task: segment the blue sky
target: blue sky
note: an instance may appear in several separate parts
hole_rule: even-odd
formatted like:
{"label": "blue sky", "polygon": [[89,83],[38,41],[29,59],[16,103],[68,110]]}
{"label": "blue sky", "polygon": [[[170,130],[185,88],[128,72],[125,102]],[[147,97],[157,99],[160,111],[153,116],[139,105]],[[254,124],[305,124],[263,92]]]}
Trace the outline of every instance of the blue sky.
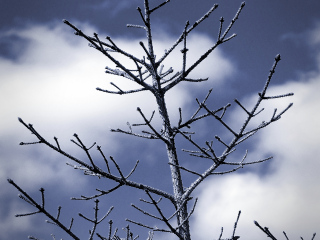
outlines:
{"label": "blue sky", "polygon": [[[133,179],[170,191],[169,171],[164,148],[160,142],[144,140],[109,132],[110,128],[127,128],[126,122],[138,123],[142,120],[135,108],[140,107],[147,115],[157,108],[150,94],[140,94],[125,96],[114,96],[95,91],[96,87],[112,89],[110,82],[116,82],[124,88],[135,87],[129,83],[104,74],[104,69],[108,62],[102,55],[87,46],[86,42],[73,34],[72,30],[62,23],[62,19],[68,20],[88,33],[98,32],[100,36],[111,36],[118,45],[139,56],[143,54],[139,45],[145,36],[142,30],[125,28],[127,23],[140,24],[140,19],[135,7],[144,5],[140,0],[124,1],[29,1],[5,0],[0,3],[0,110],[0,163],[0,239],[27,239],[28,234],[44,239],[49,239],[52,232],[59,238],[69,239],[52,225],[45,223],[43,215],[15,219],[14,214],[28,212],[31,208],[17,197],[17,191],[7,183],[6,179],[11,178],[36,199],[40,199],[39,187],[45,187],[48,207],[54,214],[58,205],[62,206],[64,222],[75,216],[75,231],[86,238],[90,226],[76,216],[79,211],[88,215],[92,214],[93,201],[87,202],[69,201],[70,197],[95,194],[96,185],[105,190],[113,186],[111,181],[101,181],[85,176],[65,164],[68,160],[40,145],[28,146],[19,146],[20,141],[28,142],[35,139],[18,121],[17,117],[34,124],[35,128],[49,140],[57,136],[62,147],[77,156],[84,157],[82,152],[70,140],[75,132],[89,145],[94,142],[101,145],[107,156],[112,155],[128,172],[138,158],[141,163]],[[264,84],[275,57],[279,52],[282,57],[270,87],[270,94],[294,92],[295,96],[285,99],[266,101],[263,118],[267,119],[271,116],[274,108],[284,109],[291,101],[295,104],[280,121],[257,134],[254,139],[238,149],[232,160],[238,160],[245,149],[249,150],[248,160],[256,160],[273,154],[274,159],[267,163],[249,167],[228,175],[214,176],[203,183],[195,193],[200,198],[191,222],[194,239],[218,238],[222,226],[227,237],[231,234],[237,213],[241,208],[242,212],[237,232],[243,239],[268,239],[253,223],[255,219],[281,239],[283,230],[293,239],[301,236],[308,240],[314,232],[319,232],[320,220],[319,138],[320,72],[320,1],[257,1],[249,0],[231,32],[238,36],[221,46],[192,74],[196,77],[210,77],[208,82],[196,84],[182,84],[167,94],[168,107],[174,123],[178,121],[178,108],[182,107],[185,117],[191,115],[196,107],[195,98],[203,99],[209,88],[213,88],[210,105],[217,108],[229,102],[233,104],[225,117],[232,126],[239,126],[243,120],[243,113],[233,102],[234,97],[250,108]],[[215,3],[219,4],[218,9],[190,37],[188,44],[190,62],[212,45],[217,35],[220,16],[226,18],[225,26],[231,20],[242,1],[172,0],[153,19],[155,48],[159,55],[174,42],[181,32],[187,19],[192,23],[200,17]],[[126,225],[125,218],[149,221],[130,207],[130,203],[139,204],[139,197],[146,196],[124,187],[119,192],[101,199],[101,211],[107,211],[112,204],[116,208],[110,216],[119,228]],[[227,136],[212,120],[196,126],[200,141],[211,140],[215,134]],[[204,165],[179,152],[181,160],[188,166],[201,169]],[[176,52],[165,63],[177,70],[180,66],[181,53]],[[147,230],[131,226],[135,234],[139,234],[141,239],[147,239]],[[193,175],[184,174],[186,184],[193,180]],[[168,239],[167,235],[156,235],[156,239]],[[160,120],[156,118],[155,125],[159,126]],[[263,119],[256,119],[256,125]],[[185,147],[182,142],[178,147]]]}

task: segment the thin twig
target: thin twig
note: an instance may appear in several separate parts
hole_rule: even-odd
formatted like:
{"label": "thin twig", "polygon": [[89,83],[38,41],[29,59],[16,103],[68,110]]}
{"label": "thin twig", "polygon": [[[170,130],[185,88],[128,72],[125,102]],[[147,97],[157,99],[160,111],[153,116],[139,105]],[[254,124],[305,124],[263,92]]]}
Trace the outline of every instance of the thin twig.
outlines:
{"label": "thin twig", "polygon": [[[32,206],[36,207],[39,211],[40,212],[46,215],[52,222],[58,226],[64,231],[71,237],[76,240],[80,240],[73,232],[64,225],[56,218],[52,216],[49,212],[40,205],[30,196],[16,184],[13,180],[9,179],[8,178],[8,182],[12,185],[25,197],[32,203]],[[25,214],[24,216],[26,216]]]}
{"label": "thin twig", "polygon": [[240,210],[237,217],[236,221],[234,225],[233,233],[231,239],[233,240],[235,236],[235,233],[239,219],[241,214],[241,210]]}

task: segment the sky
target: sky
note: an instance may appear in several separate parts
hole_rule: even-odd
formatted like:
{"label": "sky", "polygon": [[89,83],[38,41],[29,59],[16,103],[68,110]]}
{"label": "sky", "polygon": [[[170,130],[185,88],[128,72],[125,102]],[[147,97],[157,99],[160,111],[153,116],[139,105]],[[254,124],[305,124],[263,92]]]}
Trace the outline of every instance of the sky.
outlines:
{"label": "sky", "polygon": [[[76,215],[80,212],[87,216],[93,216],[94,201],[71,201],[70,197],[90,196],[96,194],[95,188],[107,190],[115,185],[110,181],[86,176],[66,164],[69,160],[42,145],[19,146],[19,142],[31,142],[37,139],[18,121],[18,117],[33,125],[48,141],[54,142],[53,136],[58,137],[60,146],[71,154],[84,159],[86,154],[70,141],[76,132],[88,146],[95,142],[101,146],[106,156],[113,156],[125,172],[129,172],[139,158],[140,164],[131,179],[171,192],[170,174],[164,145],[160,141],[136,138],[118,133],[112,133],[110,129],[128,129],[127,123],[143,123],[137,110],[139,106],[147,117],[157,108],[152,95],[144,92],[130,95],[112,95],[96,91],[96,87],[113,90],[112,81],[125,90],[136,87],[133,83],[105,74],[105,67],[111,64],[102,54],[89,47],[86,41],[73,34],[73,30],[61,21],[66,19],[90,35],[97,31],[101,39],[109,35],[119,46],[142,59],[143,53],[138,41],[146,41],[144,30],[127,28],[126,24],[142,24],[136,6],[143,7],[143,0],[99,1],[39,1],[1,0],[0,5],[0,188],[0,239],[26,239],[30,234],[40,239],[53,239],[51,233],[58,239],[70,239],[60,230],[51,224],[45,223],[46,218],[38,214],[32,216],[15,218],[16,214],[26,213],[34,209],[17,196],[18,191],[6,181],[9,177],[32,196],[40,201],[40,188],[44,187],[47,209],[55,216],[58,206],[62,205],[61,218],[66,224],[74,217],[74,231],[83,239],[87,239],[91,225]],[[199,197],[196,209],[190,220],[192,239],[218,239],[223,226],[224,238],[230,237],[239,209],[241,214],[236,233],[244,240],[267,239],[266,235],[253,224],[254,219],[267,228],[279,239],[284,239],[283,230],[291,240],[299,238],[310,239],[315,231],[320,235],[320,180],[319,176],[320,162],[320,112],[320,15],[320,2],[315,0],[299,1],[248,1],[230,34],[237,33],[236,37],[217,48],[191,75],[197,78],[210,78],[204,83],[182,83],[167,93],[166,99],[172,123],[177,124],[179,117],[178,107],[182,108],[183,117],[187,119],[197,108],[196,98],[202,101],[209,89],[213,89],[207,104],[214,109],[232,103],[225,116],[226,121],[237,130],[245,119],[244,111],[232,101],[236,98],[244,105],[251,109],[257,100],[258,92],[262,90],[276,55],[281,54],[281,59],[266,95],[281,94],[293,92],[295,96],[262,102],[264,110],[252,123],[252,127],[270,118],[275,108],[280,112],[293,102],[293,107],[278,121],[259,132],[230,155],[230,161],[240,161],[248,149],[247,162],[273,156],[272,160],[265,163],[247,166],[233,173],[213,176],[207,179],[194,191],[194,197]],[[182,31],[186,21],[195,22],[217,2],[220,7],[188,37],[188,65],[214,44],[218,33],[220,17],[224,16],[226,28],[241,4],[239,0],[211,1],[172,0],[157,12],[152,20],[155,51],[159,57],[174,43]],[[101,198],[99,207],[101,216],[113,205],[113,210],[99,231],[106,234],[109,218],[119,229],[120,235],[124,233],[121,228],[127,225],[126,218],[160,226],[159,222],[153,222],[131,207],[131,203],[144,207],[138,198],[146,198],[146,194],[124,187],[116,192]],[[230,135],[213,119],[208,119],[194,126],[200,144],[213,140],[216,134],[227,140]],[[199,171],[206,167],[208,163],[192,158],[179,149],[184,148],[195,150],[179,137],[178,154],[182,165]],[[182,67],[180,48],[165,61],[165,67],[172,66],[176,71]],[[130,224],[132,231],[142,239],[147,239],[148,230]],[[187,187],[195,178],[191,173],[183,173],[184,182]],[[101,157],[93,147],[92,153],[98,163],[103,164]],[[169,235],[156,233],[154,239],[171,239]],[[160,127],[161,121],[156,113],[153,122],[156,127]],[[169,216],[172,209],[163,203]],[[149,4],[155,6],[162,2],[157,0]]]}

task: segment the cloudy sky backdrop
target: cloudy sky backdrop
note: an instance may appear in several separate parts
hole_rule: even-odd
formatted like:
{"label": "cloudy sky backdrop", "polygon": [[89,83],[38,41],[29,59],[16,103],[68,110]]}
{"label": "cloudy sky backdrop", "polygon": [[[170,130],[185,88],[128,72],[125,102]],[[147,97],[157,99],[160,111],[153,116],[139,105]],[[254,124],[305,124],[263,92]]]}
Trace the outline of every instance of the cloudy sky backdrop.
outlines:
{"label": "cloudy sky backdrop", "polygon": [[[105,190],[114,186],[109,180],[98,181],[66,166],[67,159],[41,145],[19,146],[19,142],[33,141],[34,137],[18,121],[18,117],[31,124],[49,140],[57,135],[62,148],[79,157],[85,156],[70,140],[76,132],[89,145],[94,142],[101,145],[106,155],[114,157],[123,168],[129,170],[138,158],[142,162],[132,179],[171,191],[168,166],[166,161],[164,147],[160,142],[144,140],[109,132],[110,128],[126,128],[126,121],[139,124],[142,120],[135,108],[140,107],[148,117],[156,107],[151,95],[146,93],[124,96],[109,95],[95,90],[96,87],[113,89],[109,83],[118,81],[120,86],[130,88],[131,84],[105,74],[104,69],[108,62],[101,54],[88,46],[84,39],[75,36],[69,27],[62,23],[62,19],[67,19],[88,34],[98,32],[100,36],[111,36],[116,43],[124,49],[139,56],[143,54],[138,42],[146,37],[142,30],[125,28],[127,23],[141,24],[136,6],[144,7],[141,0],[101,1],[40,1],[2,0],[0,4],[0,178],[0,239],[27,239],[28,234],[44,239],[51,239],[51,232],[58,238],[68,239],[64,234],[52,225],[44,223],[45,218],[41,216],[14,218],[15,214],[31,211],[31,207],[17,197],[17,191],[7,183],[7,178],[11,178],[31,195],[40,200],[39,187],[45,187],[47,208],[54,214],[58,205],[62,206],[62,217],[66,223],[75,216],[74,230],[85,240],[91,226],[75,215],[80,211],[88,216],[93,216],[94,201],[83,202],[69,201],[70,197],[95,194],[96,186]],[[282,57],[271,84],[268,94],[296,93],[292,98],[268,101],[264,106],[266,119],[270,117],[274,108],[284,109],[291,101],[295,104],[280,121],[260,132],[231,158],[235,160],[241,159],[245,149],[249,150],[248,160],[255,160],[271,155],[275,157],[270,162],[242,169],[235,173],[210,178],[199,187],[195,193],[200,198],[191,222],[194,239],[217,239],[223,226],[226,238],[231,235],[238,210],[242,211],[237,233],[242,239],[268,239],[252,222],[256,219],[262,226],[268,226],[276,236],[283,240],[282,231],[286,231],[290,238],[295,239],[301,236],[309,240],[314,232],[320,233],[320,160],[320,112],[320,2],[314,0],[302,1],[260,1],[248,0],[244,9],[231,33],[238,33],[236,38],[220,47],[193,72],[194,77],[210,77],[208,82],[197,84],[182,84],[167,95],[167,101],[173,124],[178,122],[178,108],[182,107],[185,118],[191,116],[196,107],[195,98],[203,99],[209,88],[214,88],[209,102],[213,109],[229,103],[233,104],[226,116],[227,121],[233,126],[240,126],[245,116],[233,102],[234,97],[250,108],[255,103],[258,91],[262,89],[276,54],[280,53]],[[156,54],[160,56],[179,36],[187,19],[192,23],[201,17],[215,3],[219,3],[219,8],[191,35],[188,44],[189,64],[214,43],[218,30],[220,17],[224,15],[227,25],[242,2],[237,0],[216,1],[202,0],[173,0],[157,13],[153,21]],[[130,203],[140,204],[138,198],[146,196],[124,187],[115,193],[101,199],[101,214],[114,205],[115,209],[110,216],[119,228],[126,225],[125,218],[149,222],[131,207]],[[203,141],[212,139],[215,134],[226,136],[216,123],[207,121],[197,127],[198,136]],[[181,66],[181,54],[178,50],[164,63],[178,70]],[[202,166],[198,159],[191,161],[187,155],[179,152],[186,165],[198,169]],[[134,233],[146,240],[147,230],[132,226]],[[194,176],[185,173],[186,183],[191,182]],[[156,235],[156,239],[168,239],[168,235]],[[106,233],[107,229],[101,229],[100,233]],[[159,120],[155,118],[155,125],[159,124]],[[97,153],[93,155],[101,162]]]}

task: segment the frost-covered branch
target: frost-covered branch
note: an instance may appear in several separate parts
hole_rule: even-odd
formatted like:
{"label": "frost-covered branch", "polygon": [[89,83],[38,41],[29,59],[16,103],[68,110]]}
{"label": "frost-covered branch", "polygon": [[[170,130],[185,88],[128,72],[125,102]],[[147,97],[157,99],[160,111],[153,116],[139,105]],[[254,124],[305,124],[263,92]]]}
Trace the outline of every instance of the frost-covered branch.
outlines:
{"label": "frost-covered branch", "polygon": [[48,217],[51,221],[48,221],[48,222],[56,225],[62,229],[65,232],[73,239],[78,240],[80,240],[80,238],[74,234],[71,230],[73,222],[73,219],[72,219],[69,227],[66,227],[59,219],[61,207],[58,208],[58,212],[57,217],[55,217],[48,212],[45,208],[45,204],[44,189],[42,188],[40,189],[42,202],[41,204],[37,203],[33,198],[18,186],[13,180],[9,179],[8,178],[8,182],[16,188],[21,194],[19,197],[34,207],[39,210],[36,212],[29,213],[23,214],[17,214],[16,217],[19,217],[32,215],[38,213],[42,213]]}
{"label": "frost-covered branch", "polygon": [[[235,34],[234,34],[228,38],[226,38],[226,37],[230,30],[231,29],[238,18],[241,12],[245,5],[245,3],[243,2],[237,12],[235,16],[224,33],[221,37],[221,38],[217,40],[215,44],[210,48],[202,55],[201,55],[199,59],[194,62],[191,66],[186,69],[184,65],[183,66],[183,70],[179,77],[175,79],[175,80],[164,87],[164,91],[168,91],[169,90],[180,82],[185,80],[186,77],[204,60],[221,44],[227,41],[236,36]],[[182,35],[182,37],[181,42],[182,40],[186,41],[187,36],[190,31],[184,31]],[[214,9],[218,6],[215,5],[206,15],[205,14],[202,21],[209,16]],[[182,52],[185,57],[186,52],[186,48],[184,48]]]}
{"label": "frost-covered branch", "polygon": [[[194,146],[198,149],[199,156],[213,160],[214,163],[208,168],[188,187],[183,196],[184,198],[188,198],[197,186],[206,178],[212,174],[217,170],[220,165],[224,164],[227,157],[231,152],[235,150],[235,146],[239,144],[250,137],[259,130],[280,119],[281,115],[289,109],[293,105],[290,103],[287,108],[277,115],[274,113],[269,122],[265,122],[252,130],[246,131],[246,129],[249,123],[257,114],[257,110],[263,100],[267,100],[272,98],[264,98],[265,95],[272,77],[275,71],[276,66],[280,60],[280,55],[275,56],[275,61],[271,69],[265,85],[256,102],[252,110],[250,111],[245,110],[243,106],[240,104],[241,108],[244,109],[247,114],[248,115],[239,131],[235,131],[227,124],[222,120],[226,110],[229,105],[223,108],[223,112],[220,116],[216,115],[217,111],[212,111],[204,104],[200,104],[199,107],[204,109],[212,116],[222,124],[234,137],[231,142],[227,145],[219,136],[215,136],[216,139],[226,147],[224,151],[218,158],[210,146],[207,149],[202,147],[181,131],[177,129],[178,132],[183,136]],[[240,166],[228,171],[221,173],[226,173],[235,171],[244,166],[246,164],[242,161],[237,165]],[[271,159],[271,157],[265,159],[251,162],[250,164],[262,162]],[[290,93],[285,96],[291,96],[294,94]],[[191,153],[194,155],[194,152]]]}
{"label": "frost-covered branch", "polygon": [[[115,161],[113,157],[110,157],[111,160],[116,167],[120,176],[110,173],[110,167],[109,169],[107,164],[107,169],[109,170],[105,171],[95,165],[92,158],[88,151],[89,149],[84,147],[84,145],[80,139],[78,135],[76,135],[77,140],[79,139],[82,143],[78,143],[73,140],[74,143],[87,153],[87,155],[91,163],[91,165],[82,160],[81,160],[62,150],[60,146],[55,146],[49,142],[36,131],[32,124],[27,124],[19,117],[19,121],[33,134],[38,138],[38,142],[27,143],[21,142],[20,145],[39,144],[44,144],[59,153],[68,158],[79,165],[71,165],[76,169],[82,170],[86,174],[109,179],[122,185],[124,185],[139,189],[146,190],[164,197],[174,202],[174,197],[170,194],[161,190],[152,187],[147,185],[128,180],[127,178],[132,174],[132,172],[125,177],[116,161]],[[98,147],[99,152],[102,153],[101,148]],[[105,162],[107,163],[105,156],[104,158]],[[57,143],[57,137],[55,139],[56,143]],[[136,167],[134,165],[133,172]]]}

